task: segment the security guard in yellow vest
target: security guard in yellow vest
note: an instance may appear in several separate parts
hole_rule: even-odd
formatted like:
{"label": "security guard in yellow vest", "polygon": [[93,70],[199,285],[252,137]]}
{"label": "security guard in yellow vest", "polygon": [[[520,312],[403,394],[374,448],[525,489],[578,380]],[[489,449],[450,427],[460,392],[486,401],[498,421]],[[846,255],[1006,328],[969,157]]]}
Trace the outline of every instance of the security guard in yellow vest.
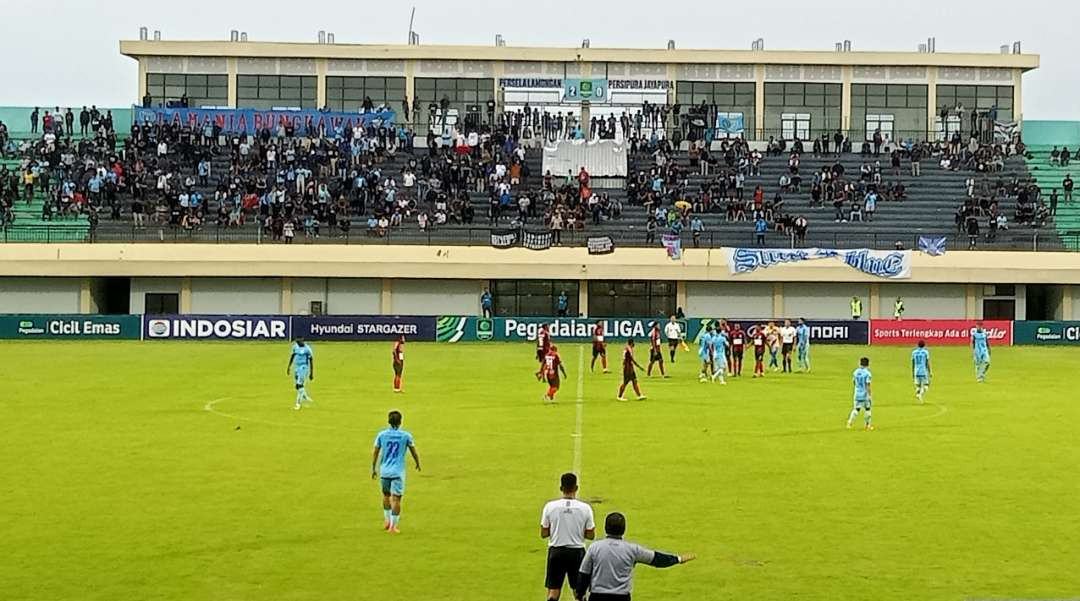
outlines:
{"label": "security guard in yellow vest", "polygon": [[850,303],[851,315],[853,320],[857,320],[861,319],[862,311],[862,304],[861,299],[857,297],[853,297]]}

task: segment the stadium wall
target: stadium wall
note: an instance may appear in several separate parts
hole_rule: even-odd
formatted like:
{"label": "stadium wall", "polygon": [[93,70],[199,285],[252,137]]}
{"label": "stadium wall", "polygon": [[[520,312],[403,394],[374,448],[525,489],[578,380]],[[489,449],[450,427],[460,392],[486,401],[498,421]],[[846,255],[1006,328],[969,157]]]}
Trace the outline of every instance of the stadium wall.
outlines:
{"label": "stadium wall", "polygon": [[[1072,320],[1080,281],[1080,255],[1075,253],[953,252],[939,258],[914,253],[910,278],[902,281],[872,277],[833,259],[780,265],[732,276],[722,250],[687,250],[674,262],[660,249],[620,249],[609,255],[588,255],[585,248],[555,248],[540,252],[523,249],[500,250],[486,247],[302,246],[232,245],[73,245],[13,244],[0,247],[0,313],[96,313],[104,305],[99,283],[111,279],[128,280],[131,289],[122,287],[126,313],[146,313],[146,293],[178,294],[179,313],[303,314],[311,311],[311,301],[322,301],[324,311],[334,314],[476,315],[480,290],[489,280],[648,280],[678,282],[678,303],[688,315],[738,315],[748,317],[802,316],[817,319],[847,318],[851,296],[862,298],[865,317],[891,318],[892,302],[898,295],[905,300],[907,318],[981,318],[985,285],[1012,284],[1016,319],[1027,319],[1027,284],[1040,284],[1053,307],[1039,318]],[[582,285],[582,307],[588,307],[587,287]]]}
{"label": "stadium wall", "polygon": [[0,277],[0,313],[89,313],[80,306],[82,279],[70,277]]}

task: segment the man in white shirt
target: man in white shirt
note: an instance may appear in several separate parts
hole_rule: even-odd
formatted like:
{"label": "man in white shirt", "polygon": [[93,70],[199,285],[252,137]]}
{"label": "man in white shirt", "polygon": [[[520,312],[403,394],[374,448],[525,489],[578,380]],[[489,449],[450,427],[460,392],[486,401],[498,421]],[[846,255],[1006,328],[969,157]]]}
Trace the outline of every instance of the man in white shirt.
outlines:
{"label": "man in white shirt", "polygon": [[668,342],[670,362],[674,364],[677,349],[682,339],[682,329],[680,325],[677,321],[676,316],[672,314],[669,321],[664,328],[664,332]]}
{"label": "man in white shirt", "polygon": [[593,540],[595,533],[594,515],[591,506],[575,498],[578,490],[577,477],[574,473],[564,473],[561,478],[562,498],[548,502],[543,508],[540,532],[542,538],[548,538],[548,553],[545,583],[548,601],[559,601],[564,580],[568,581],[572,591],[576,586],[580,566],[585,554],[585,539]]}
{"label": "man in white shirt", "polygon": [[790,320],[784,320],[784,326],[780,330],[783,372],[792,372],[792,359],[791,355],[794,345],[797,333]]}

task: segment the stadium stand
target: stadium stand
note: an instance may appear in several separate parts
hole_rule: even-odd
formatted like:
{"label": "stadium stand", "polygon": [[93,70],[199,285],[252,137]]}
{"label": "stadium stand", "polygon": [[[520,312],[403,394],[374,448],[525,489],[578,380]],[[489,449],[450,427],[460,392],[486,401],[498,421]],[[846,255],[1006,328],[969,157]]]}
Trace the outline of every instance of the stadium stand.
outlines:
{"label": "stadium stand", "polygon": [[[0,175],[5,183],[4,240],[41,240],[346,241],[350,242],[488,244],[492,230],[552,231],[555,244],[582,244],[587,235],[608,234],[620,245],[655,245],[660,234],[678,233],[688,246],[786,245],[887,248],[916,246],[918,236],[947,237],[954,248],[1059,248],[1080,229],[1080,210],[1061,202],[1055,222],[1042,191],[1059,186],[1068,168],[1051,161],[1049,148],[1025,149],[1021,143],[991,146],[954,138],[947,143],[885,145],[876,154],[869,143],[852,151],[849,140],[827,154],[819,140],[790,144],[774,139],[765,149],[736,140],[685,143],[686,130],[665,130],[665,106],[633,114],[592,120],[588,129],[591,138],[629,137],[628,178],[623,182],[593,182],[588,172],[542,173],[541,147],[584,137],[580,124],[534,110],[505,112],[495,130],[429,132],[423,147],[417,147],[411,127],[375,124],[364,131],[294,131],[283,125],[250,138],[168,125],[133,125],[130,136],[115,134],[108,116],[93,114],[87,136],[45,133],[7,142]],[[912,152],[920,157],[921,175],[913,175]],[[36,182],[26,203],[26,172]]]}

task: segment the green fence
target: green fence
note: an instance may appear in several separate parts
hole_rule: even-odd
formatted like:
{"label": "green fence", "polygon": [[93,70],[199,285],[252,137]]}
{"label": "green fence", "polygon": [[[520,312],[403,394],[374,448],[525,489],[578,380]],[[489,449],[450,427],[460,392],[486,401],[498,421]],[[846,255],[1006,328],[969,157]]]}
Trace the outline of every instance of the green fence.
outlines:
{"label": "green fence", "polygon": [[67,315],[30,314],[26,315],[0,315],[0,339],[84,339],[140,339],[142,319],[139,315],[118,315],[114,316],[96,315]]}

